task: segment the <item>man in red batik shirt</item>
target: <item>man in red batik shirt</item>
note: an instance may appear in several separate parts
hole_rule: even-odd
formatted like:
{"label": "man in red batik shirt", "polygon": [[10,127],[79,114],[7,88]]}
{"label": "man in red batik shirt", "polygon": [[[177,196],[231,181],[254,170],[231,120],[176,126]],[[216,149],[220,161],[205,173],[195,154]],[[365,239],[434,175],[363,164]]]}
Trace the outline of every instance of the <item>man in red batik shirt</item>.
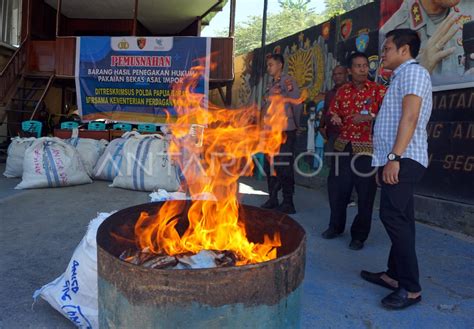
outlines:
{"label": "man in red batik shirt", "polygon": [[335,142],[334,148],[336,153],[332,160],[331,170],[328,179],[328,187],[331,212],[329,227],[322,235],[325,239],[333,239],[344,232],[346,221],[346,210],[351,196],[351,192],[354,186],[358,196],[358,212],[351,227],[351,235],[352,239],[349,248],[355,250],[362,249],[370,231],[373,207],[376,192],[375,171],[371,165],[373,148],[372,143],[372,126],[382,102],[386,88],[368,80],[369,62],[366,53],[355,52],[348,58],[348,70],[353,80],[338,89],[335,99],[330,108],[333,122],[341,127],[340,133]]}

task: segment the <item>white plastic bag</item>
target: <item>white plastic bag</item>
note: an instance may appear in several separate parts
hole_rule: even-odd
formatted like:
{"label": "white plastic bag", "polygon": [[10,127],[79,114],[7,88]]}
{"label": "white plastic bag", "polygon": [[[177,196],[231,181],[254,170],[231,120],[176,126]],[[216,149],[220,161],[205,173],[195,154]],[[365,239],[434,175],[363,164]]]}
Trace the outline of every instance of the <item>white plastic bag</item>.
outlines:
{"label": "white plastic bag", "polygon": [[78,130],[76,127],[72,132],[72,137],[66,141],[75,147],[79,154],[88,175],[92,176],[94,168],[98,160],[104,152],[105,148],[107,147],[108,141],[104,140],[98,140],[86,138],[78,138]]}
{"label": "white plastic bag", "polygon": [[167,192],[166,190],[162,189],[158,189],[158,191],[153,192],[149,195],[151,199],[151,202],[155,202],[173,200],[189,200],[192,198],[185,196],[187,195],[183,192]]}
{"label": "white plastic bag", "polygon": [[98,298],[97,275],[97,252],[96,237],[98,228],[102,222],[113,213],[99,213],[97,218],[93,219],[90,223],[86,234],[75,250],[65,272],[55,280],[34,292],[33,297],[35,302],[39,296],[46,301],[54,308],[80,328],[94,329],[98,327]]}
{"label": "white plastic bag", "polygon": [[104,152],[99,159],[96,164],[93,171],[93,178],[101,180],[112,181],[119,173],[121,165],[123,158],[123,148],[127,140],[132,136],[140,135],[135,131],[124,133],[121,138],[117,138],[111,141],[108,145]]}
{"label": "white plastic bag", "polygon": [[92,181],[87,174],[79,155],[75,148],[67,143],[58,138],[43,137],[36,140],[25,152],[23,164],[23,174],[22,181],[14,189],[18,189],[70,186],[91,183]]}
{"label": "white plastic bag", "polygon": [[217,201],[217,198],[212,194],[208,192],[204,192],[193,196],[188,196],[183,192],[168,192],[162,189],[158,189],[158,191],[153,192],[149,195],[151,199],[151,202],[159,202],[173,200],[206,200]]}
{"label": "white plastic bag", "polygon": [[123,159],[121,165],[119,174],[114,178],[112,186],[117,187],[135,190],[148,191],[163,189],[169,192],[174,192],[178,190],[180,185],[177,168],[173,163],[167,151],[168,144],[165,138],[160,135],[142,135],[129,138],[124,147]]}
{"label": "white plastic bag", "polygon": [[23,169],[23,161],[26,149],[37,139],[33,137],[27,138],[13,137],[7,151],[8,156],[7,156],[5,172],[2,174],[6,177],[11,178],[18,177],[22,177]]}

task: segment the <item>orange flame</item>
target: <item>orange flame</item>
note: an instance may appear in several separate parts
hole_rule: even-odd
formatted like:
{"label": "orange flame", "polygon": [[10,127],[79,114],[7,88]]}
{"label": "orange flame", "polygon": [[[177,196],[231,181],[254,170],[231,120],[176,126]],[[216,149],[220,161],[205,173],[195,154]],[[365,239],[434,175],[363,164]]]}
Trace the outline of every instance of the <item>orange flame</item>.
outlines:
{"label": "orange flame", "polygon": [[[183,203],[167,202],[161,208],[158,216],[150,216],[143,212],[134,227],[140,249],[147,248],[152,252],[173,255],[184,253],[197,253],[202,250],[232,250],[238,258],[237,264],[242,265],[267,261],[277,257],[277,247],[281,246],[279,232],[272,238],[264,235],[262,243],[250,242],[247,238],[244,224],[238,219],[238,180],[240,176],[251,174],[254,166],[251,156],[257,153],[277,154],[282,143],[282,132],[287,124],[284,106],[285,102],[292,101],[279,96],[273,96],[262,125],[258,125],[260,112],[256,106],[239,109],[223,109],[210,104],[207,109],[203,104],[204,95],[193,92],[203,71],[203,66],[193,67],[193,74],[180,83],[175,85],[172,101],[178,114],[176,122],[169,124],[173,137],[169,149],[170,154],[180,154],[176,159],[186,179],[191,197],[209,193],[215,197],[216,201],[200,200],[194,201],[187,212],[189,226],[181,236],[176,229],[177,216],[185,211]],[[205,125],[201,148],[189,133],[191,124]]]}

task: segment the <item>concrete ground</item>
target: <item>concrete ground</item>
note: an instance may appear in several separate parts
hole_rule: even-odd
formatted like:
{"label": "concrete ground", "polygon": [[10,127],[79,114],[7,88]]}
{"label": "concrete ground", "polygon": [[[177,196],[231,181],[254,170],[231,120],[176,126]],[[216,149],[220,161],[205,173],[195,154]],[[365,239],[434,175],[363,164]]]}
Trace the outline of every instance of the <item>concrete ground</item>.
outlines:
{"label": "concrete ground", "polygon": [[[374,217],[373,229],[364,249],[360,251],[351,251],[347,247],[351,237],[347,233],[334,240],[326,241],[319,236],[327,225],[329,210],[325,191],[298,187],[296,193],[296,205],[298,212],[294,217],[306,230],[308,239],[305,281],[303,285],[302,316],[302,328],[474,328],[474,239],[420,224],[417,225],[417,244],[423,290],[423,302],[404,311],[387,311],[381,307],[380,300],[390,291],[363,281],[359,276],[360,269],[379,271],[384,270],[390,243],[380,221]],[[0,328],[16,329],[37,328],[75,328],[71,323],[42,300],[32,306],[32,294],[38,288],[54,279],[64,271],[74,249],[84,235],[88,222],[99,212],[108,212],[149,201],[148,193],[109,188],[107,182],[94,182],[93,184],[66,188],[18,191],[13,189],[20,179],[6,179],[2,177],[0,181],[0,279]],[[241,184],[242,201],[256,206],[265,200],[263,182],[244,178]],[[353,218],[356,208],[349,208],[349,219]]]}

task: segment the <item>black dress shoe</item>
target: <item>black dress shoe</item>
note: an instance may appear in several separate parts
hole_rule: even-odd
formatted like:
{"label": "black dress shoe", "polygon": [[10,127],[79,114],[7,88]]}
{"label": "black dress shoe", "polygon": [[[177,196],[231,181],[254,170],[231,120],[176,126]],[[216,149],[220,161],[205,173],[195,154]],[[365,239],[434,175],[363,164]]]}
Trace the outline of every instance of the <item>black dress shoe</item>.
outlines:
{"label": "black dress shoe", "polygon": [[349,245],[349,248],[353,250],[359,250],[363,248],[364,244],[364,242],[360,240],[352,239]]}
{"label": "black dress shoe", "polygon": [[288,214],[295,214],[296,212],[294,205],[291,203],[287,203],[283,202],[282,204],[277,207],[276,208],[275,210]]}
{"label": "black dress shoe", "polygon": [[261,208],[268,209],[274,209],[278,207],[279,205],[278,201],[279,200],[270,198],[264,203],[260,206]]}
{"label": "black dress shoe", "polygon": [[329,228],[321,234],[324,239],[332,239],[337,237],[343,233],[338,233],[338,232],[331,228]]}
{"label": "black dress shoe", "polygon": [[363,270],[360,272],[360,276],[365,280],[369,282],[395,291],[397,288],[392,286],[382,279],[381,278],[382,275],[387,273],[383,272],[374,273]]}
{"label": "black dress shoe", "polygon": [[408,293],[404,288],[400,288],[393,292],[381,300],[382,304],[385,308],[398,310],[399,309],[403,309],[410,306],[420,302],[422,298],[421,295],[416,298],[409,298]]}

